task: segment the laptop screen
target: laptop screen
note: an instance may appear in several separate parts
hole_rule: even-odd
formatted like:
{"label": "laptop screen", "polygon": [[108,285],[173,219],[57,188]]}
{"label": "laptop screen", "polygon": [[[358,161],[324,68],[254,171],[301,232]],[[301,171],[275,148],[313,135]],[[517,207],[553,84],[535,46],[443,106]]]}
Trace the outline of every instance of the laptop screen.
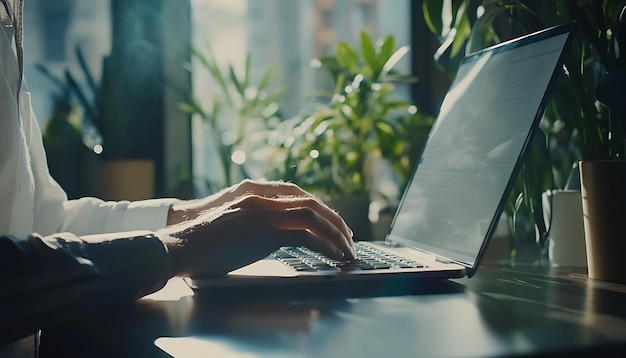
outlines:
{"label": "laptop screen", "polygon": [[496,46],[467,57],[462,63],[441,107],[439,115],[431,131],[416,171],[405,193],[390,232],[389,239],[422,249],[472,267],[476,264],[480,252],[495,229],[516,174],[524,150],[542,114],[546,93],[574,24],[568,24]]}

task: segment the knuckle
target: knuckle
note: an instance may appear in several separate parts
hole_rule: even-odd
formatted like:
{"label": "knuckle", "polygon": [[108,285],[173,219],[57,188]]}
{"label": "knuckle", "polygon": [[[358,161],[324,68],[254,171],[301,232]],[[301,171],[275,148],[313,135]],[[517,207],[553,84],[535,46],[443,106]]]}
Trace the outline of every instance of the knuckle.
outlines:
{"label": "knuckle", "polygon": [[316,208],[320,206],[320,204],[318,200],[312,197],[304,197],[300,200],[302,200],[302,204],[310,208]]}
{"label": "knuckle", "polygon": [[237,189],[237,190],[242,191],[246,191],[248,187],[252,186],[253,184],[253,182],[249,179],[244,179],[238,184]]}
{"label": "knuckle", "polygon": [[318,219],[318,216],[315,210],[314,211],[311,207],[303,206],[304,207],[299,207],[296,212],[302,218],[308,221],[310,221]]}
{"label": "knuckle", "polygon": [[305,193],[299,186],[294,183],[290,182],[284,182],[283,184],[289,192],[293,195],[301,195]]}
{"label": "knuckle", "polygon": [[261,193],[262,191],[266,186],[266,184],[262,182],[256,180],[248,179],[244,179],[246,180],[242,183],[243,185],[243,189],[247,192]]}
{"label": "knuckle", "polygon": [[249,193],[245,193],[247,194],[244,194],[239,198],[238,205],[242,207],[248,208],[257,207],[264,201],[263,198],[258,195]]}

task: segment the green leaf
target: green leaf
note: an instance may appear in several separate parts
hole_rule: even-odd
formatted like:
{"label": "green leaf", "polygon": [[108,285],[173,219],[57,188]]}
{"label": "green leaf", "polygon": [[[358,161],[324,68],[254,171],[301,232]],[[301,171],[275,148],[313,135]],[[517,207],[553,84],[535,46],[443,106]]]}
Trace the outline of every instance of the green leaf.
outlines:
{"label": "green leaf", "polygon": [[393,55],[396,47],[395,38],[389,34],[383,41],[380,47],[380,53],[377,58],[377,64],[380,71],[384,65]]}
{"label": "green leaf", "polygon": [[79,102],[86,112],[93,125],[95,125],[99,132],[102,134],[103,128],[102,129],[103,124],[99,115],[96,107],[90,103],[83,91],[69,71],[70,70],[65,70],[65,78],[68,85],[70,89],[74,92],[77,97]]}
{"label": "green leaf", "polygon": [[[222,105],[218,102],[215,102],[213,106],[211,111],[211,115],[208,118],[210,124],[212,128],[216,130],[218,126],[217,121],[217,119],[221,110]],[[215,143],[219,142],[219,137],[217,142]],[[203,117],[203,118],[207,118],[207,117]]]}
{"label": "green leaf", "polygon": [[364,60],[366,64],[371,70],[373,73],[377,72],[377,68],[376,51],[372,40],[370,36],[365,32],[361,30],[361,49]]}
{"label": "green leaf", "polygon": [[626,1],[604,0],[604,10],[606,25],[609,27],[613,27],[617,24],[620,15],[626,5]]}
{"label": "green leaf", "polygon": [[336,58],[338,63],[340,67],[351,72],[357,72],[358,68],[358,58],[357,54],[348,44],[343,42],[339,42],[336,46],[335,51]]}
{"label": "green leaf", "polygon": [[194,48],[191,49],[192,56],[199,60],[203,66],[211,75],[217,82],[225,96],[227,101],[232,105],[232,102],[226,81],[221,71],[217,65],[212,59],[213,58],[210,46],[207,46],[207,51],[211,57],[210,58]]}
{"label": "green leaf", "polygon": [[245,88],[243,83],[239,80],[236,74],[232,65],[233,64],[229,64],[228,69],[229,67],[229,75],[231,80],[237,91],[241,96],[242,97],[244,97]]}
{"label": "green leaf", "polygon": [[35,63],[35,68],[51,81],[53,84],[61,90],[64,90],[67,86],[66,82],[65,82],[60,78],[51,73],[49,69],[45,66],[41,64],[37,63],[36,65]]}
{"label": "green leaf", "polygon": [[379,77],[384,79],[387,75],[392,69],[402,58],[406,54],[409,52],[409,46],[402,46],[391,56],[390,57],[384,64]]}
{"label": "green leaf", "polygon": [[98,92],[98,88],[95,81],[93,76],[89,70],[86,61],[82,52],[79,46],[76,46],[76,53],[80,68],[82,69],[84,75],[87,82],[87,85],[94,95]]}
{"label": "green leaf", "polygon": [[443,23],[442,19],[443,1],[441,0],[423,0],[422,4],[425,21],[428,27],[432,32],[438,36],[443,36]]}
{"label": "green leaf", "polygon": [[395,131],[394,132],[394,128],[387,122],[383,121],[378,121],[376,124],[377,131],[378,130],[389,135],[393,135]]}
{"label": "green leaf", "polygon": [[249,51],[246,56],[245,68],[243,84],[242,88],[248,88],[249,84],[249,79],[251,63],[251,54]]}
{"label": "green leaf", "polygon": [[409,101],[395,100],[385,101],[385,107],[389,109],[408,109],[408,107],[412,105]]}
{"label": "green leaf", "polygon": [[484,13],[476,22],[471,30],[469,38],[466,46],[465,53],[469,54],[482,49],[490,45],[490,32],[493,26],[493,23],[498,16],[504,12],[509,10],[508,8],[497,3],[486,8]]}
{"label": "green leaf", "polygon": [[273,73],[272,69],[268,68],[264,73],[261,79],[257,88],[258,93],[260,93],[266,89],[272,77]]}
{"label": "green leaf", "polygon": [[454,38],[454,42],[452,43],[451,56],[452,57],[456,56],[463,49],[465,45],[467,40],[471,33],[471,26],[468,18],[466,13],[461,9],[460,11],[462,12],[457,19],[457,23],[455,27]]}
{"label": "green leaf", "polygon": [[339,73],[336,80],[334,93],[341,93],[344,87],[344,84],[346,80],[346,77],[344,73]]}
{"label": "green leaf", "polygon": [[[473,1],[477,1],[475,0],[452,0],[451,3],[451,10],[452,14],[456,16],[466,8],[467,8],[467,3]],[[487,2],[492,1],[503,1],[501,0],[482,0]],[[446,1],[451,1],[449,0],[443,0]],[[455,20],[456,22],[456,18],[455,16]],[[479,1],[481,0],[476,0]]]}
{"label": "green leaf", "polygon": [[180,103],[178,106],[181,110],[192,115],[197,114],[203,116],[201,117],[205,117],[205,115],[204,111],[195,98],[191,98],[190,102],[184,103]]}

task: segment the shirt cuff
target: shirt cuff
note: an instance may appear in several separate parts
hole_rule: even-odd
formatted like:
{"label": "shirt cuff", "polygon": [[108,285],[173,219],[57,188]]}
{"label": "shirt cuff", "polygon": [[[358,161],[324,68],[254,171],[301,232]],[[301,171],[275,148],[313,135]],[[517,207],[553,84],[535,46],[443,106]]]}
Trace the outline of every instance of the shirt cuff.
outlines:
{"label": "shirt cuff", "polygon": [[155,231],[166,226],[169,209],[176,199],[151,199],[149,200],[145,200],[130,202],[124,215],[124,221],[122,231],[145,230]]}
{"label": "shirt cuff", "polygon": [[135,231],[123,233],[113,234],[92,235],[81,237],[85,244],[86,257],[93,263],[101,275],[123,285],[130,294],[135,297],[140,297],[153,292],[163,287],[167,281],[172,275],[170,257],[164,243],[150,231]]}

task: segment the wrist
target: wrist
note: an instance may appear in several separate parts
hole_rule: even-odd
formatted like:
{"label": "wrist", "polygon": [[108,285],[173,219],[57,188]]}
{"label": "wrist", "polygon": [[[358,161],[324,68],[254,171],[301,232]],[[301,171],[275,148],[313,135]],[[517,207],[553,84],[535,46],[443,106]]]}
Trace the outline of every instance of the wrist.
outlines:
{"label": "wrist", "polygon": [[181,223],[188,220],[192,219],[190,216],[190,211],[188,207],[189,206],[186,201],[181,200],[177,200],[171,204],[168,211],[167,220],[167,225],[169,226]]}
{"label": "wrist", "polygon": [[182,251],[184,247],[182,240],[176,237],[163,233],[156,233],[156,235],[163,244],[167,252],[170,262],[170,267],[171,277],[178,276],[184,276],[185,274],[183,255]]}
{"label": "wrist", "polygon": [[209,208],[210,198],[203,198],[205,199],[183,200],[179,200],[171,204],[168,212],[167,223],[168,226],[178,224],[197,219],[203,211]]}

